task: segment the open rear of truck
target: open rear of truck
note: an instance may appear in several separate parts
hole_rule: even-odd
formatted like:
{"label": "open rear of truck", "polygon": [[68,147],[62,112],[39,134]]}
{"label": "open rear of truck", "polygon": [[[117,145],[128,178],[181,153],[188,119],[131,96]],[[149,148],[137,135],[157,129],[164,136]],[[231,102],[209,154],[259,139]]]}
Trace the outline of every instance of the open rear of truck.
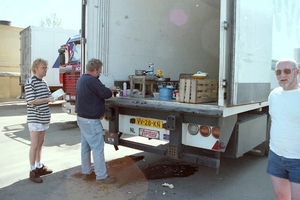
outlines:
{"label": "open rear of truck", "polygon": [[[106,142],[114,145],[116,149],[121,145],[168,156],[177,159],[185,160],[217,168],[220,166],[220,154],[232,157],[239,157],[267,140],[267,99],[270,89],[272,33],[272,5],[270,0],[263,1],[257,0],[248,1],[240,0],[196,0],[176,2],[172,0],[147,0],[143,1],[133,0],[113,1],[105,0],[101,1],[89,0],[83,7],[83,20],[82,37],[85,42],[82,46],[83,66],[88,59],[98,58],[103,61],[103,73],[113,75],[116,84],[129,80],[130,75],[134,75],[136,69],[144,69],[147,63],[152,62],[156,63],[154,72],[158,69],[163,70],[163,75],[178,83],[178,90],[182,74],[193,74],[200,70],[209,74],[208,80],[217,80],[217,97],[213,102],[193,103],[180,102],[175,99],[164,101],[150,96],[145,98],[137,97],[114,97],[106,101],[106,120],[103,120]],[[258,150],[263,154],[264,150]]]}

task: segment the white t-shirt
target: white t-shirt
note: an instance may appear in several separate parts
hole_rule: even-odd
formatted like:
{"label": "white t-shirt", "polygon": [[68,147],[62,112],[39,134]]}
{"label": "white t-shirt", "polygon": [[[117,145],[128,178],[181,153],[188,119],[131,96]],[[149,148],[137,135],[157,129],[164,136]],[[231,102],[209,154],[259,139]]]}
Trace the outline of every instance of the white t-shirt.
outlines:
{"label": "white t-shirt", "polygon": [[300,89],[296,89],[287,91],[283,91],[282,87],[278,87],[271,92],[269,96],[269,112],[271,116],[272,124],[271,122],[270,143],[270,149],[275,153],[280,156],[288,158],[293,158],[300,159]]}

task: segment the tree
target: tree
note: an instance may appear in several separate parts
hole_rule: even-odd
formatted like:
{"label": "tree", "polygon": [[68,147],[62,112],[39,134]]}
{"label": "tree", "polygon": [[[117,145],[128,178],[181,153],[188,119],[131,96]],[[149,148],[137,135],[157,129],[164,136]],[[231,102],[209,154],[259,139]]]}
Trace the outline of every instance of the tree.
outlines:
{"label": "tree", "polygon": [[43,27],[61,28],[62,28],[62,26],[61,19],[58,18],[56,14],[57,13],[52,13],[50,17],[46,17],[44,21],[43,19],[40,23],[40,26]]}

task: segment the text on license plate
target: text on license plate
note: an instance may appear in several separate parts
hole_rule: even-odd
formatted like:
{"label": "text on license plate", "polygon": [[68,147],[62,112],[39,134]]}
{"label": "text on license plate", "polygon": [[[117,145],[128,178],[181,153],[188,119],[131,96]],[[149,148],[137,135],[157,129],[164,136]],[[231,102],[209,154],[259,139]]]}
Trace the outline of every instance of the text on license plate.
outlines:
{"label": "text on license plate", "polygon": [[163,126],[163,122],[159,120],[154,120],[143,118],[136,118],[135,122],[137,125],[146,126],[157,128],[162,128]]}
{"label": "text on license plate", "polygon": [[145,137],[155,139],[159,139],[159,131],[152,130],[141,128],[139,130],[139,135]]}

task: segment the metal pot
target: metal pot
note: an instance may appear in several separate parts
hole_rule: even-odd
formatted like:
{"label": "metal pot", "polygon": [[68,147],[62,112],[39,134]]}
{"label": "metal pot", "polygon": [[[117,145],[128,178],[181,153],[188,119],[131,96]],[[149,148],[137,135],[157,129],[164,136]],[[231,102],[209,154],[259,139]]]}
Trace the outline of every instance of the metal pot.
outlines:
{"label": "metal pot", "polygon": [[170,78],[159,77],[161,78],[156,77],[155,80],[155,81],[160,82],[170,82]]}
{"label": "metal pot", "polygon": [[145,75],[146,74],[146,70],[135,70],[135,75],[140,76]]}

